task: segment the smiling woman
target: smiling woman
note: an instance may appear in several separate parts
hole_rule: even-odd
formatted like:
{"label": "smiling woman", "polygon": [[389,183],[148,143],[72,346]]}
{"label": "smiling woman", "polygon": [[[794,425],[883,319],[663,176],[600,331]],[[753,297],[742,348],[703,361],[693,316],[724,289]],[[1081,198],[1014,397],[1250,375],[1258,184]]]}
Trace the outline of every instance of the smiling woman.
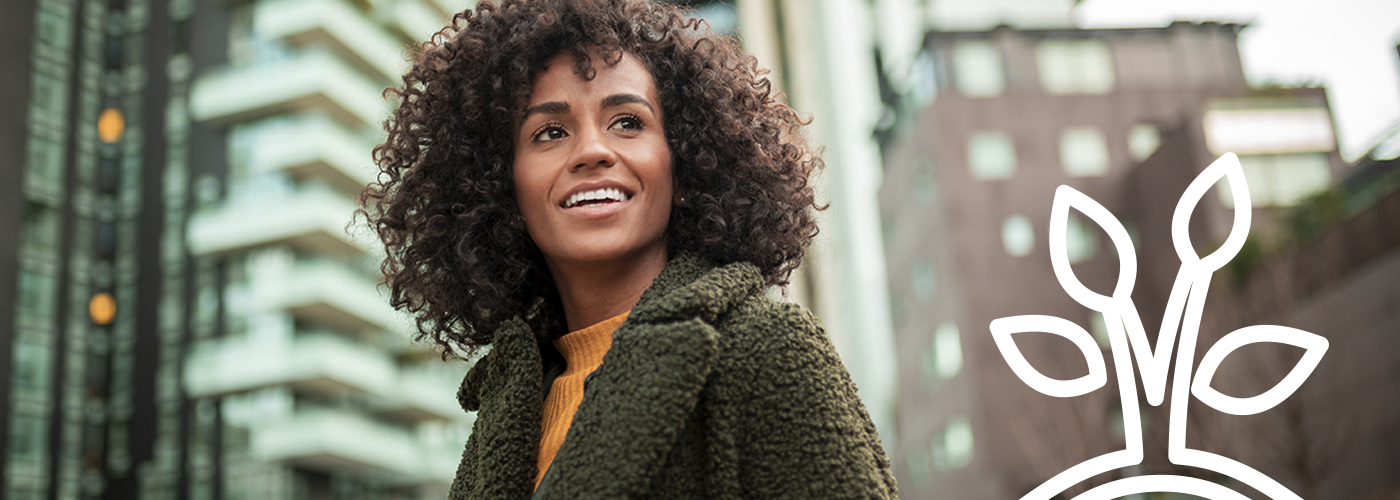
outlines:
{"label": "smiling woman", "polygon": [[469,372],[457,396],[465,410],[479,413],[451,491],[451,498],[893,498],[897,492],[887,458],[853,384],[817,320],[803,308],[767,298],[764,288],[784,285],[816,232],[814,196],[807,177],[823,163],[803,141],[798,115],[772,95],[763,74],[732,38],[715,34],[672,5],[638,0],[480,1],[422,47],[402,86],[388,90],[399,103],[373,156],[382,174],[364,193],[364,213],[386,247],[385,273],[392,306],[416,314],[419,335],[451,355],[473,356],[483,345],[492,347]]}

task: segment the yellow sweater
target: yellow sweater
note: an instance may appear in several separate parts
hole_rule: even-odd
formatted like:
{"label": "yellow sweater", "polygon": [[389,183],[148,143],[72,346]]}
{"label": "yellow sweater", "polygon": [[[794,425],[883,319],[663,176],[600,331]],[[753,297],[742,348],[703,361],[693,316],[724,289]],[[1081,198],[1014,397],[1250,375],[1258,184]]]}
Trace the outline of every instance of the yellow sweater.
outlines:
{"label": "yellow sweater", "polygon": [[543,406],[541,443],[537,462],[538,470],[534,483],[537,487],[561,446],[575,414],[582,400],[585,378],[601,365],[605,354],[611,346],[612,334],[627,318],[627,312],[590,326],[567,334],[555,340],[555,345],[566,360],[566,371],[555,378]]}

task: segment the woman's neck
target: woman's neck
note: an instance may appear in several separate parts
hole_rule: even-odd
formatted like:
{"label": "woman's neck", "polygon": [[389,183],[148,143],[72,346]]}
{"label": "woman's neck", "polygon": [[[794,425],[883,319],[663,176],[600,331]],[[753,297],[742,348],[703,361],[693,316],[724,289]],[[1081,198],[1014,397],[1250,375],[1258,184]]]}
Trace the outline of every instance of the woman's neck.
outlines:
{"label": "woman's neck", "polygon": [[576,331],[631,310],[645,291],[665,267],[667,254],[663,247],[662,252],[649,252],[645,255],[611,262],[563,262],[547,260],[562,302],[568,331]]}

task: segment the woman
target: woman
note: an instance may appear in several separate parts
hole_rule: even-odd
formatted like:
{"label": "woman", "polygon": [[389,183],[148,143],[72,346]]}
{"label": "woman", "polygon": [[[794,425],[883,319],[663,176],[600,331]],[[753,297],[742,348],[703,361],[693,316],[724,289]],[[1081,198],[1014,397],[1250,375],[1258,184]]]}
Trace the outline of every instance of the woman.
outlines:
{"label": "woman", "polygon": [[400,102],[374,155],[383,172],[365,194],[368,216],[387,248],[385,270],[394,307],[416,313],[420,334],[448,352],[470,356],[483,346],[491,347],[465,377],[458,397],[465,410],[479,413],[450,493],[452,498],[892,498],[896,490],[885,454],[852,382],[815,318],[798,306],[768,299],[762,290],[784,284],[816,231],[808,175],[822,164],[800,137],[796,113],[775,99],[754,63],[729,39],[713,35],[669,5],[636,0],[481,1],[426,45],[395,94]]}

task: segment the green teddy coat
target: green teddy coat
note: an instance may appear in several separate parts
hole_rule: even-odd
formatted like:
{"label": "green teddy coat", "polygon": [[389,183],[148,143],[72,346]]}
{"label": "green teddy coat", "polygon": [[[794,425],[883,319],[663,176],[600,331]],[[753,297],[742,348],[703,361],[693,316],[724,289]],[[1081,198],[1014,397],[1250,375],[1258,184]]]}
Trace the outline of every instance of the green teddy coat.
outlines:
{"label": "green teddy coat", "polygon": [[[763,281],[755,266],[743,262],[715,268],[695,258],[682,256],[670,262],[615,333],[612,347],[585,386],[584,397],[560,450],[535,497],[544,499],[825,498],[896,498],[897,490],[886,455],[854,385],[821,327],[810,313],[797,306],[771,300],[761,293]],[[450,499],[524,499],[532,496],[541,426],[544,373],[541,350],[527,325],[517,318],[500,326],[489,351],[468,373],[457,396],[464,409],[479,412],[449,494]]]}

